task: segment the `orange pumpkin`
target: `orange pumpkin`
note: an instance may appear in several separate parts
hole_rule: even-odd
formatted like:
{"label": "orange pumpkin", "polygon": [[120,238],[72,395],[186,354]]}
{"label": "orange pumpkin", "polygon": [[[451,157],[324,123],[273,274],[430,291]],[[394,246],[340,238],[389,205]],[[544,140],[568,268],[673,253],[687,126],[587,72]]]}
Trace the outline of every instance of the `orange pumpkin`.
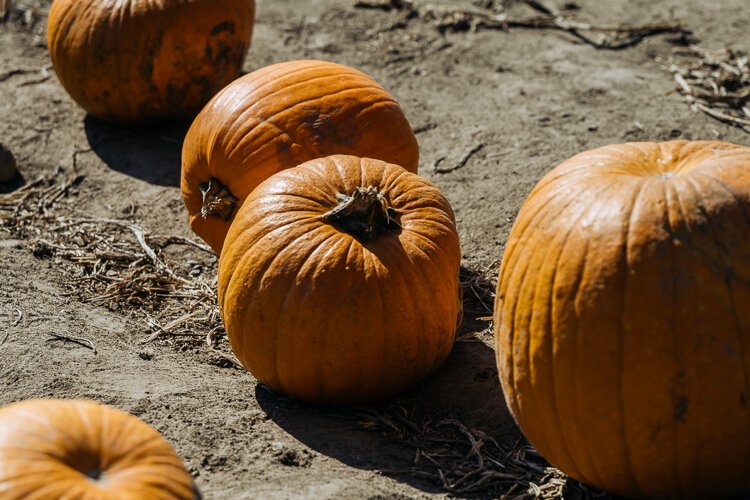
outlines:
{"label": "orange pumpkin", "polygon": [[164,119],[193,117],[214,94],[237,77],[250,42],[254,21],[254,0],[97,0],[54,0],[49,15],[47,33],[48,48],[55,70],[62,85],[76,102],[93,116],[107,121],[129,123]]}
{"label": "orange pumpkin", "polygon": [[347,404],[381,399],[407,389],[438,366],[451,350],[461,309],[459,290],[460,247],[450,203],[432,183],[395,165],[376,160],[338,155],[316,160],[274,175],[250,194],[229,231],[219,263],[219,303],[231,346],[242,363],[258,380],[273,389],[312,403]]}
{"label": "orange pumpkin", "polygon": [[750,494],[750,183],[750,148],[718,142],[675,142],[615,145],[579,154],[551,171],[536,186],[524,204],[513,227],[502,262],[495,309],[497,361],[507,403],[527,438],[552,464],[579,480],[631,498],[715,498]]}
{"label": "orange pumpkin", "polygon": [[67,498],[74,499],[93,499],[115,498],[124,500],[151,499],[192,499],[197,497],[190,474],[185,470],[180,459],[159,433],[132,415],[91,402],[67,400],[30,400],[10,405],[0,409],[0,497],[7,500]]}
{"label": "orange pumpkin", "polygon": [[417,172],[419,151],[415,136],[398,103],[374,80],[360,71],[330,62],[307,60],[272,65],[240,78],[220,92],[199,114],[188,133],[183,146],[182,169],[182,193],[192,229],[219,254],[236,209],[255,187],[273,174],[315,158],[336,154],[348,154],[379,159],[400,165],[412,172]]}

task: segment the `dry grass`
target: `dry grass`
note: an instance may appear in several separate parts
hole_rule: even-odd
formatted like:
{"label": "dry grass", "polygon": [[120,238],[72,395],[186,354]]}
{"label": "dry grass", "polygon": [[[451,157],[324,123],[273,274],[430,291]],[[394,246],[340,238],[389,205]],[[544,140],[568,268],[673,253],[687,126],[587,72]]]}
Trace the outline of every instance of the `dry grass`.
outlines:
{"label": "dry grass", "polygon": [[[691,32],[679,22],[657,22],[638,25],[599,25],[575,21],[568,12],[562,11],[540,0],[488,1],[482,2],[482,6],[468,6],[456,4],[436,5],[415,0],[358,0],[353,3],[356,8],[362,8],[400,11],[405,13],[406,19],[420,19],[435,26],[442,33],[448,31],[507,30],[511,28],[542,29],[565,31],[585,43],[600,49],[619,50],[636,45],[646,38],[661,34],[676,34],[686,38]],[[524,17],[511,17],[508,13],[509,6],[514,3],[526,4],[536,15]]]}
{"label": "dry grass", "polygon": [[750,133],[750,67],[746,53],[726,48],[714,51],[710,51],[697,46],[685,48],[676,48],[674,56],[668,61],[662,61],[673,75],[678,90],[695,112],[702,112],[718,120],[735,126]]}
{"label": "dry grass", "polygon": [[[141,343],[147,343],[159,339],[184,345],[203,345],[227,365],[240,366],[228,348],[217,306],[215,280],[208,281],[195,272],[203,268],[214,271],[216,258],[207,246],[185,238],[149,235],[134,220],[81,217],[74,216],[68,202],[82,179],[79,175],[65,175],[60,171],[50,177],[37,179],[9,194],[0,195],[0,226],[17,238],[26,240],[36,257],[53,259],[66,273],[66,286],[80,301],[126,312],[146,325],[150,333]],[[182,247],[173,259],[169,259],[169,249],[176,246]],[[183,264],[190,254],[194,256],[193,267]]]}
{"label": "dry grass", "polygon": [[463,302],[463,311],[462,326],[458,333],[457,342],[483,342],[490,345],[492,338],[492,321],[498,266],[496,261],[483,268],[477,268],[461,267],[459,277]]}
{"label": "dry grass", "polygon": [[387,475],[404,475],[420,479],[433,484],[456,496],[509,499],[598,499],[609,498],[606,493],[593,490],[570,479],[557,469],[551,468],[537,452],[520,439],[511,446],[499,442],[485,432],[468,426],[454,418],[436,419],[416,406],[409,408],[399,405],[394,405],[382,411],[366,410],[359,412],[359,424],[366,430],[384,433],[398,443],[412,448],[415,454],[413,466],[406,468],[382,470]]}
{"label": "dry grass", "polygon": [[[146,325],[151,333],[140,340],[143,344],[160,339],[169,343],[200,345],[221,358],[227,365],[240,366],[229,349],[216,304],[215,279],[208,281],[191,266],[185,266],[186,254],[194,254],[210,276],[215,276],[216,258],[207,246],[185,238],[149,235],[134,220],[81,217],[73,216],[77,189],[83,177],[59,172],[51,176],[39,178],[12,193],[0,195],[0,228],[25,241],[37,258],[52,259],[64,270],[70,293],[82,301],[129,314]],[[406,475],[428,481],[454,495],[477,497],[493,496],[508,499],[604,498],[567,478],[559,471],[550,467],[531,447],[520,441],[511,446],[501,444],[485,432],[472,428],[455,418],[436,419],[416,406],[408,409],[396,403],[388,408],[367,408],[356,412],[355,418],[364,429],[384,433],[387,437],[412,448],[415,454],[414,466],[382,471],[391,475]],[[487,322],[484,331],[464,334],[458,341],[488,341],[491,337],[491,315],[494,298],[497,264],[482,269],[462,268],[460,278],[464,299],[465,331],[477,331],[477,322]],[[49,341],[73,342],[96,352],[96,346],[88,338],[56,336]],[[172,246],[180,249],[171,260],[169,250]]]}
{"label": "dry grass", "polygon": [[[467,425],[457,417],[438,418],[417,404],[408,407],[398,403],[382,408],[367,408],[356,412],[359,425],[367,431],[381,432],[398,444],[407,446],[414,451],[414,461],[411,467],[381,470],[384,474],[421,479],[455,496],[477,498],[500,498],[506,500],[544,499],[599,499],[610,498],[607,494],[587,487],[570,479],[560,471],[552,467],[531,447],[523,439],[511,444],[499,442],[486,432]],[[461,268],[460,276],[464,308],[464,333],[458,337],[457,342],[477,342],[490,343],[492,339],[492,316],[499,263],[494,262],[483,268]]]}

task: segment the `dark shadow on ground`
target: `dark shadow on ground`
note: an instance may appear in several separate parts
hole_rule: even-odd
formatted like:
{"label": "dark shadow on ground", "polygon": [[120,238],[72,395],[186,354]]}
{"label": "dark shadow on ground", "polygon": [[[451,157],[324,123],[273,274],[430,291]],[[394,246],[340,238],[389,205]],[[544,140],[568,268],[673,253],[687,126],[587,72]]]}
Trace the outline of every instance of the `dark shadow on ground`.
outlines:
{"label": "dark shadow on ground", "polygon": [[[467,429],[477,430],[491,437],[502,447],[511,450],[524,442],[506,406],[497,373],[494,352],[487,344],[490,338],[488,330],[490,323],[485,318],[489,315],[494,288],[489,281],[467,269],[463,269],[465,319],[452,353],[440,368],[410,392],[388,403],[358,408],[341,409],[312,407],[277,394],[259,385],[256,390],[256,397],[261,407],[273,421],[307,447],[351,466],[367,470],[375,470],[427,492],[446,492],[437,471],[421,453],[427,454],[450,442],[449,438],[437,445],[421,440],[435,438],[437,433],[446,431],[459,438],[452,445],[462,458],[471,448],[456,429],[447,429],[444,422],[458,421]],[[489,494],[489,490],[467,495],[473,497]],[[484,297],[485,305],[478,301],[484,290],[490,295]],[[475,286],[475,290],[467,289],[470,280]]]}
{"label": "dark shadow on ground", "polygon": [[181,153],[182,144],[190,124],[186,122],[175,122],[149,126],[120,127],[102,122],[90,116],[85,116],[84,125],[89,144],[93,151],[112,169],[153,184],[165,186],[180,186]]}
{"label": "dark shadow on ground", "polygon": [[[478,429],[511,448],[519,441],[520,435],[505,405],[495,368],[493,351],[480,342],[458,343],[449,357],[441,368],[412,391],[389,403],[358,408],[321,408],[309,406],[274,393],[259,385],[256,390],[256,397],[260,406],[273,421],[308,448],[353,467],[368,470],[375,470],[427,492],[446,492],[436,477],[428,477],[433,471],[426,459],[422,459],[425,470],[423,474],[415,464],[417,452],[410,436],[399,436],[397,429],[404,425],[423,426],[449,419],[454,419],[473,429]],[[389,429],[380,426],[393,422],[395,428]],[[464,453],[463,443],[456,443]]]}
{"label": "dark shadow on ground", "polygon": [[17,190],[26,184],[26,180],[19,171],[16,171],[13,176],[9,181],[0,184],[0,194],[7,194]]}

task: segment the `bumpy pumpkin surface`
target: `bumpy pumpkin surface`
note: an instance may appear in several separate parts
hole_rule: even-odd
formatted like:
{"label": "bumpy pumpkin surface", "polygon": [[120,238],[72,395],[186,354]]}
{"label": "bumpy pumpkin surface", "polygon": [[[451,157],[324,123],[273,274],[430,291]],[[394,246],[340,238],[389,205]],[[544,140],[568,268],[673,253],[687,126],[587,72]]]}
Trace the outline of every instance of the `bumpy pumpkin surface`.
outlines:
{"label": "bumpy pumpkin surface", "polygon": [[750,494],[750,172],[750,148],[725,143],[676,141],[663,143],[635,143],[610,146],[577,155],[553,170],[540,181],[524,204],[512,230],[503,259],[495,307],[497,362],[508,405],[528,439],[550,462],[578,480],[630,497],[683,498],[712,498]]}
{"label": "bumpy pumpkin surface", "polygon": [[271,65],[240,78],[220,92],[199,114],[188,133],[183,146],[182,169],[182,193],[192,229],[220,254],[226,234],[239,206],[256,186],[275,173],[316,158],[337,154],[346,154],[379,159],[402,166],[413,173],[417,171],[419,152],[415,136],[399,105],[390,94],[369,76],[352,68],[324,61],[304,60]]}
{"label": "bumpy pumpkin surface", "polygon": [[381,399],[407,389],[439,365],[451,350],[461,307],[458,289],[460,249],[451,206],[432,183],[399,167],[376,160],[338,155],[309,162],[272,176],[249,195],[230,230],[219,263],[219,303],[231,346],[242,363],[258,380],[273,389],[312,403],[345,404]]}
{"label": "bumpy pumpkin surface", "polygon": [[68,400],[28,400],[0,409],[0,497],[7,500],[71,499],[82,500],[133,500],[150,499],[173,500],[195,498],[192,479],[179,458],[159,433],[132,415],[91,402]]}
{"label": "bumpy pumpkin surface", "polygon": [[127,123],[173,118],[192,118],[213,95],[237,77],[249,45],[253,29],[255,5],[254,0],[54,0],[49,14],[47,40],[54,68],[62,85],[76,102],[93,116],[107,121]]}

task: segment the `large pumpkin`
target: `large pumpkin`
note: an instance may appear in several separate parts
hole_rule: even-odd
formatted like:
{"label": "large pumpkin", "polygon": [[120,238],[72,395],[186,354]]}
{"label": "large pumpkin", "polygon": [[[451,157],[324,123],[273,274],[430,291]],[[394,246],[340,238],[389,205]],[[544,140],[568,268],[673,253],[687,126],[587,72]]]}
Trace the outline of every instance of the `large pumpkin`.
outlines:
{"label": "large pumpkin", "polygon": [[348,154],[379,159],[400,165],[412,172],[417,171],[419,153],[416,138],[398,103],[371,77],[352,68],[324,61],[304,60],[274,64],[242,77],[220,92],[199,114],[188,133],[183,146],[182,193],[192,229],[219,253],[237,208],[255,187],[276,172],[317,158],[335,154]]}
{"label": "large pumpkin", "polygon": [[610,146],[577,155],[551,171],[536,186],[522,208],[510,235],[501,268],[495,311],[497,359],[506,401],[527,438],[550,462],[578,480],[630,497],[681,498],[712,498],[750,494],[750,208],[750,148],[718,142],[636,143]]}
{"label": "large pumpkin", "polygon": [[219,304],[233,352],[259,381],[276,390],[312,403],[343,404],[377,400],[407,389],[439,365],[451,350],[460,313],[459,286],[460,247],[451,206],[437,188],[428,181],[398,166],[376,160],[340,155],[315,160],[272,176],[248,196],[229,232],[219,263]]}
{"label": "large pumpkin", "polygon": [[123,412],[91,402],[68,400],[30,400],[10,405],[0,409],[0,498],[7,500],[38,499],[119,499],[123,500],[158,499],[167,500],[192,499],[196,497],[191,475],[185,470],[180,459],[159,433],[135,417]]}
{"label": "large pumpkin", "polygon": [[214,94],[237,77],[249,45],[253,29],[255,5],[253,0],[54,0],[49,14],[47,40],[54,68],[63,86],[77,103],[95,117],[112,122],[144,122],[161,119],[193,117]]}

